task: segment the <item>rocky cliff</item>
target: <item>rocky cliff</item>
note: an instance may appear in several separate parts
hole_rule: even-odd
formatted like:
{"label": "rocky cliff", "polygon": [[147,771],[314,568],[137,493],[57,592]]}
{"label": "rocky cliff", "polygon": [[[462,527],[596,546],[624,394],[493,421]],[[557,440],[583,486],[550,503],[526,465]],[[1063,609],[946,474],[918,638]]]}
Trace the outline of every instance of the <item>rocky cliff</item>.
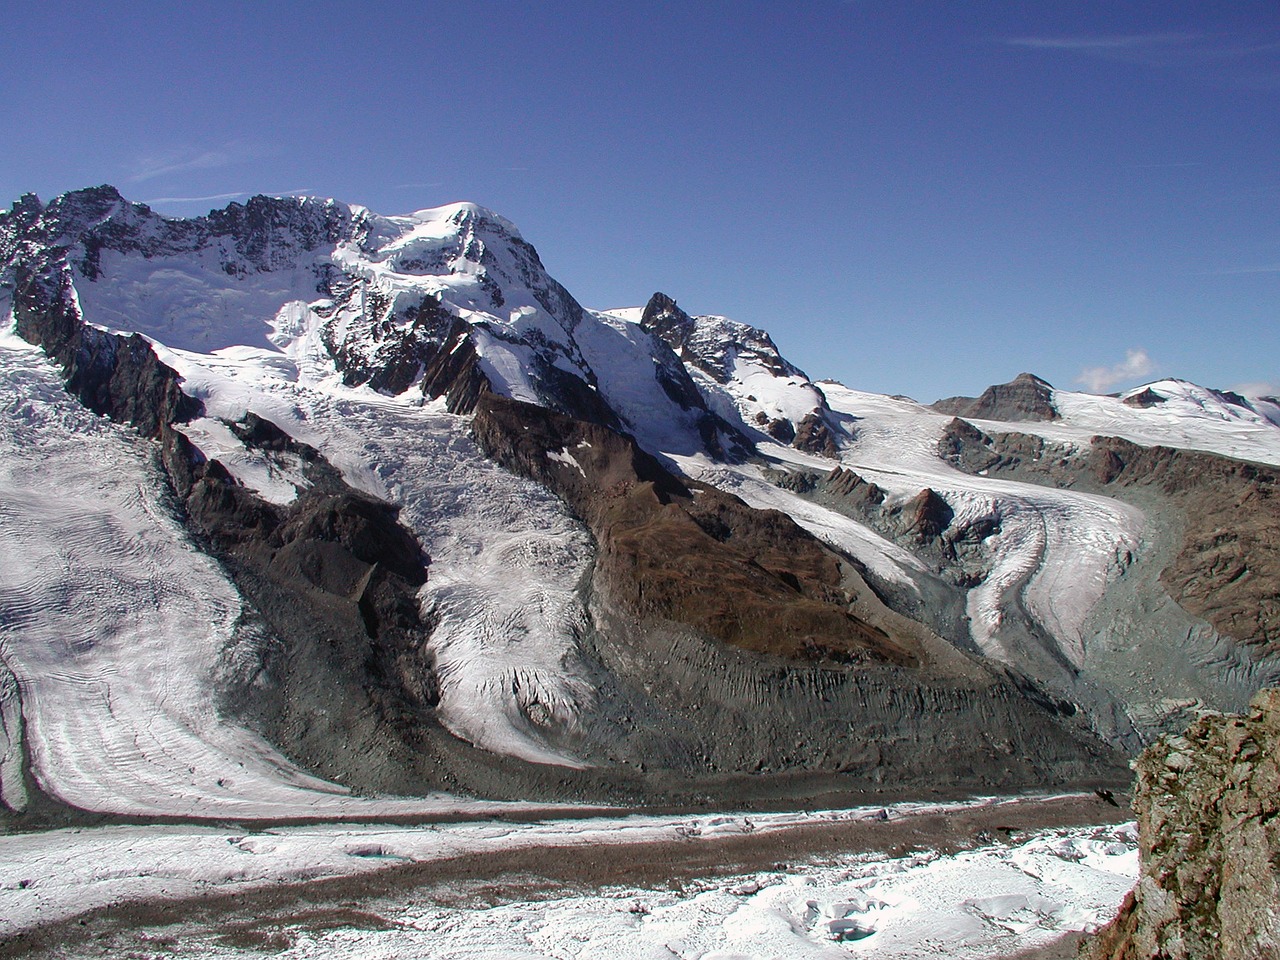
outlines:
{"label": "rocky cliff", "polygon": [[1280,749],[1280,689],[1267,689],[1255,695],[1246,716],[1212,715],[1201,718],[1181,737],[1165,738],[1145,751],[1134,764],[1138,777],[1134,806],[1140,822],[1141,878],[1114,921],[1081,950],[1087,960],[1137,960],[1141,958],[1250,960],[1280,956]]}

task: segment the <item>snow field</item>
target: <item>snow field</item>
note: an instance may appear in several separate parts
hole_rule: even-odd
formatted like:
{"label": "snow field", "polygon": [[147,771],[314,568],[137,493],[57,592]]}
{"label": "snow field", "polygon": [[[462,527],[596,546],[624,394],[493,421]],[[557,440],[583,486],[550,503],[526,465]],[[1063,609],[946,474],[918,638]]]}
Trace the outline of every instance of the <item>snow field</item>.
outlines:
{"label": "snow field", "polygon": [[[1050,830],[949,856],[924,851],[900,858],[863,854],[789,865],[743,876],[702,879],[667,889],[609,888],[525,901],[516,885],[509,902],[483,909],[430,902],[414,892],[363,905],[391,921],[386,931],[341,930],[300,935],[291,956],[651,957],[670,956],[819,957],[985,955],[1046,943],[1061,935],[1106,921],[1137,876],[1136,833],[1130,825]],[[0,937],[98,907],[133,900],[170,899],[364,873],[393,865],[534,848],[553,858],[557,848],[671,841],[698,844],[743,834],[854,821],[887,821],[1001,802],[990,799],[943,805],[910,804],[802,814],[712,815],[690,818],[643,816],[517,823],[475,822],[406,827],[359,825],[278,828],[248,833],[210,826],[118,826],[1,836],[0,849],[8,866],[0,888]],[[231,956],[235,951],[204,953],[215,946],[195,941],[202,955]]]}
{"label": "snow field", "polygon": [[316,299],[316,274],[312,267],[322,262],[325,253],[317,250],[294,270],[252,271],[232,278],[222,266],[225,253],[215,246],[174,256],[145,257],[104,248],[99,255],[103,280],[92,282],[78,278],[75,287],[83,318],[94,324],[126,334],[136,332],[177,348],[205,352],[231,346],[268,347],[265,319],[274,315],[283,302]]}
{"label": "snow field", "polygon": [[[1234,458],[1280,466],[1280,425],[1265,414],[1277,411],[1276,404],[1256,399],[1249,400],[1258,410],[1231,403],[1207,389],[1182,380],[1162,380],[1136,388],[1119,397],[1104,396],[1055,390],[1052,399],[1061,416],[1060,421],[1004,423],[978,420],[972,421],[986,432],[1020,431],[1062,443],[1087,444],[1094,435],[1120,437],[1143,446],[1159,445],[1211,452]],[[1166,400],[1153,406],[1138,409],[1122,401],[1148,388]]]}

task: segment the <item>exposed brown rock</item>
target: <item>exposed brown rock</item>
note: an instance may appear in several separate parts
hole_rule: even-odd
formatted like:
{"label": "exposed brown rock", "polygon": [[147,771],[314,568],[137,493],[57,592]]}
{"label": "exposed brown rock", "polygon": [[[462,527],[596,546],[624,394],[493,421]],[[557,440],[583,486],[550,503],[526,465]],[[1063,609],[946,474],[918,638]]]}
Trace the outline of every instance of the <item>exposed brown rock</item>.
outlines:
{"label": "exposed brown rock", "polygon": [[490,395],[481,398],[472,428],[481,447],[498,462],[553,489],[588,524],[599,545],[598,566],[615,600],[635,615],[680,622],[721,641],[756,652],[806,660],[915,662],[916,655],[881,631],[858,620],[846,612],[839,559],[781,512],[756,510],[716,488],[676,478],[623,434],[526,404]]}
{"label": "exposed brown rock", "polygon": [[833,458],[839,455],[832,431],[824,418],[815,410],[804,417],[798,427],[792,444],[795,448]]}
{"label": "exposed brown rock", "polygon": [[901,507],[900,516],[903,535],[911,537],[922,543],[939,537],[950,524],[955,514],[945,499],[930,488],[926,488]]}
{"label": "exposed brown rock", "polygon": [[1140,881],[1113,923],[1082,948],[1081,956],[1090,960],[1211,960],[1258,960],[1280,956],[1280,738],[1280,690],[1270,689],[1255,695],[1247,717],[1210,715],[1195,722],[1183,737],[1167,737],[1146,750],[1134,764],[1139,777],[1133,805],[1139,820],[1141,869]]}
{"label": "exposed brown rock", "polygon": [[837,465],[827,476],[824,481],[827,491],[855,503],[866,507],[879,505],[884,502],[886,495],[883,489],[876,484],[868,481],[852,470]]}
{"label": "exposed brown rock", "polygon": [[1140,392],[1124,398],[1122,402],[1130,406],[1138,408],[1148,408],[1166,402],[1167,398],[1155,392],[1149,386]]}

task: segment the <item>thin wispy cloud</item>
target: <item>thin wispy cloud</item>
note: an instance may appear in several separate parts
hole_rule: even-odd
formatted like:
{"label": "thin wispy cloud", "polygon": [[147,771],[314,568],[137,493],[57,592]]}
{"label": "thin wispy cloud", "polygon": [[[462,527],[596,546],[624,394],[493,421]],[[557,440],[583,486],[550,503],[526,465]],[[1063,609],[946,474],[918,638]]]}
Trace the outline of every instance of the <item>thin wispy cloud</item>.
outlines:
{"label": "thin wispy cloud", "polygon": [[1138,34],[1094,36],[1023,36],[999,38],[999,42],[1012,47],[1077,55],[1098,59],[1156,67],[1203,66],[1218,63],[1236,63],[1261,54],[1269,54],[1280,48],[1280,40],[1272,38],[1261,41],[1252,38],[1245,40],[1227,35],[1192,32],[1154,32]]}
{"label": "thin wispy cloud", "polygon": [[444,182],[420,182],[416,183],[405,183],[397,185],[393,188],[399,190],[412,189],[423,189],[438,188],[444,186]]}
{"label": "thin wispy cloud", "polygon": [[249,196],[249,192],[235,192],[195,197],[160,197],[142,200],[141,202],[149,205],[162,204],[191,203],[198,203],[237,199],[241,197]]}
{"label": "thin wispy cloud", "polygon": [[295,197],[311,195],[314,191],[308,188],[283,191],[244,191],[232,192],[202,196],[185,197],[175,196],[150,198],[138,201],[148,205],[203,203],[233,200],[254,195],[263,195],[273,197]]}
{"label": "thin wispy cloud", "polygon": [[1006,45],[1037,49],[1076,51],[1088,53],[1158,49],[1190,44],[1201,38],[1203,34],[1187,33],[1165,33],[1094,37],[1030,36],[1002,38]]}
{"label": "thin wispy cloud", "polygon": [[1270,274],[1280,273],[1280,264],[1272,264],[1268,265],[1243,266],[1239,267],[1227,268],[1211,271],[1210,275],[1247,275]]}
{"label": "thin wispy cloud", "polygon": [[1077,382],[1084,385],[1087,391],[1093,393],[1108,393],[1120,384],[1150,376],[1156,365],[1144,349],[1127,350],[1125,360],[1110,366],[1086,367],[1077,378]]}
{"label": "thin wispy cloud", "polygon": [[207,149],[184,149],[171,151],[163,154],[140,158],[137,164],[138,170],[129,178],[130,182],[143,182],[160,177],[192,171],[217,169],[257,158],[265,153],[260,146],[243,141],[232,141],[215,148]]}

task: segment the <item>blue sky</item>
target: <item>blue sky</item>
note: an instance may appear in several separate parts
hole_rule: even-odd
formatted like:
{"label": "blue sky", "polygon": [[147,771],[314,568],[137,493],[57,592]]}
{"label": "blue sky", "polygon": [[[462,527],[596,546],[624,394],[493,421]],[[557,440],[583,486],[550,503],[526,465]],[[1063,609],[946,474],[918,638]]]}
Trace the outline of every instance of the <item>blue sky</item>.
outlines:
{"label": "blue sky", "polygon": [[0,199],[109,182],[168,215],[194,215],[254,192],[323,194],[392,214],[466,198],[515,220],[555,275],[588,307],[634,305],[661,289],[692,312],[720,313],[764,327],[809,374],[924,400],[978,390],[1028,369],[1065,388],[1116,389],[1166,374],[1224,388],[1280,382],[1280,2],[1033,2],[830,0],[653,3],[523,2],[27,4],[9,3],[0,48]]}

